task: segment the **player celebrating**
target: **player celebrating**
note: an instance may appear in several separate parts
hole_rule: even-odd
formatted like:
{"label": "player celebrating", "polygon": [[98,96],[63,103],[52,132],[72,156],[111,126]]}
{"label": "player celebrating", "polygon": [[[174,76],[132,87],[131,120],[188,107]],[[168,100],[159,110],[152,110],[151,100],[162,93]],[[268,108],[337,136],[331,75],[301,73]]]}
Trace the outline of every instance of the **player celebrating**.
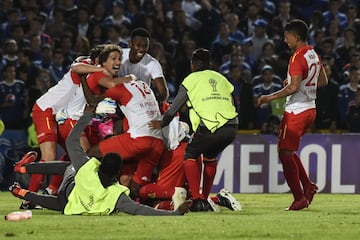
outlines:
{"label": "player celebrating", "polygon": [[119,76],[123,76],[133,74],[139,79],[145,82],[154,89],[159,103],[166,101],[169,95],[169,93],[162,69],[160,63],[148,53],[150,42],[150,33],[146,29],[140,28],[135,28],[131,33],[129,45],[130,48],[123,48],[123,55],[120,69]]}
{"label": "player celebrating", "polygon": [[[115,86],[118,84],[130,81],[134,76],[116,77],[119,69],[122,53],[120,46],[108,44],[104,46],[104,47],[99,55],[98,63],[102,71],[92,72],[87,76],[87,81],[90,85],[90,90],[96,95],[100,96],[105,89]],[[83,92],[84,82],[82,82],[81,86],[77,87],[74,95],[58,113],[57,118],[59,125],[59,131],[61,138],[65,141],[71,129],[82,115],[86,102],[85,96]],[[100,139],[95,136],[99,132],[95,129],[90,129],[91,125],[85,129],[86,137],[81,138],[83,148],[85,151],[89,149],[92,144],[97,144]],[[76,65],[71,67],[74,72],[82,72],[91,71],[93,66]]]}
{"label": "player celebrating", "polygon": [[[152,178],[152,173],[158,162],[163,150],[163,144],[160,130],[149,128],[148,124],[151,120],[160,118],[160,110],[154,94],[150,88],[145,82],[133,80],[127,83],[120,84],[108,89],[105,93],[105,97],[108,97],[116,101],[120,106],[120,108],[128,122],[128,127],[125,128],[126,132],[101,141],[98,146],[93,146],[88,152],[90,156],[95,156],[99,157],[109,152],[115,152],[119,154],[124,161],[138,161],[136,171],[130,183],[131,196],[136,198],[139,194],[138,191],[142,185],[149,183]],[[88,82],[90,89],[92,84]]]}
{"label": "player celebrating", "polygon": [[285,27],[284,37],[287,44],[294,52],[289,62],[287,79],[285,80],[286,86],[282,89],[274,93],[267,95],[260,96],[258,100],[258,105],[271,102],[272,100],[287,97],[286,102],[285,111],[281,121],[279,133],[278,152],[283,168],[285,178],[294,197],[294,201],[287,210],[300,210],[307,207],[312,201],[314,194],[317,192],[318,188],[315,184],[311,182],[296,151],[299,147],[299,143],[302,136],[305,132],[313,123],[315,119],[316,113],[315,101],[316,97],[316,90],[318,86],[323,86],[327,84],[327,77],[318,55],[311,46],[307,45],[308,33],[308,26],[303,20],[295,19],[289,22]]}
{"label": "player celebrating", "polygon": [[[57,123],[54,116],[74,95],[80,84],[80,76],[72,70],[66,73],[60,81],[37,100],[32,109],[32,116],[37,135],[38,142],[40,147],[41,155],[41,161],[52,161],[56,159],[57,155],[58,133]],[[24,156],[20,161],[15,164],[14,168],[14,172],[25,173],[25,168],[21,168],[23,164],[35,161],[37,157],[37,152],[31,151]],[[29,188],[30,191],[38,191],[45,177],[43,174],[33,174],[30,179]],[[102,46],[93,48],[90,54],[90,62],[83,61],[77,65],[84,65],[95,64],[96,59],[101,51]],[[49,185],[48,191],[55,193],[58,185],[61,181],[61,176],[54,176],[54,177]],[[35,205],[28,202],[25,200],[19,208],[30,209],[35,207]],[[92,69],[88,68],[89,72],[96,71],[103,71],[103,69],[93,66]],[[65,141],[59,143],[65,148]]]}
{"label": "player celebrating", "polygon": [[66,168],[64,180],[59,192],[59,196],[51,196],[43,195],[23,189],[16,182],[10,189],[14,196],[34,202],[49,209],[63,212],[66,215],[92,214],[101,215],[107,215],[118,212],[123,212],[135,215],[167,216],[174,215],[182,215],[188,212],[191,205],[191,201],[186,201],[174,211],[157,210],[137,203],[129,198],[129,189],[119,184],[117,178],[121,172],[122,164],[122,159],[118,154],[114,153],[105,154],[100,160],[86,156],[80,144],[80,137],[85,127],[94,116],[94,104],[88,104],[84,114],[79,120],[72,130],[66,142],[72,164]]}

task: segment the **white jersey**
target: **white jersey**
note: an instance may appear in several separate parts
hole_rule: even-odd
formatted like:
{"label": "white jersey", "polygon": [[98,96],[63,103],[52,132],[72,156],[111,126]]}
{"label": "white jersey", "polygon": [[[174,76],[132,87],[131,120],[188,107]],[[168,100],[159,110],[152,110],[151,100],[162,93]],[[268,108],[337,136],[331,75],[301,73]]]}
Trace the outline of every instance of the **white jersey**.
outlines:
{"label": "white jersey", "polygon": [[150,55],[146,53],[142,59],[137,63],[131,63],[129,57],[130,52],[130,48],[124,48],[123,51],[122,60],[119,73],[119,76],[124,76],[129,74],[133,74],[140,80],[146,82],[150,87],[151,85],[151,80],[161,77],[165,78],[164,77],[161,65],[160,65],[159,61]]}
{"label": "white jersey", "polygon": [[40,107],[40,109],[44,111],[48,108],[52,109],[54,114],[67,104],[67,103],[74,93],[79,86],[78,84],[74,83],[74,82],[71,75],[71,71],[68,71],[63,77],[56,85],[52,87],[45,93],[39,98],[36,100],[36,104]]}
{"label": "white jersey", "polygon": [[107,90],[105,96],[111,98],[119,103],[121,109],[128,121],[129,129],[126,131],[131,134],[129,135],[133,138],[148,136],[157,138],[162,139],[160,129],[151,130],[148,125],[150,121],[155,119],[160,120],[161,116],[158,104],[155,97],[154,93],[146,83],[142,81],[131,81],[131,82],[118,85]]}
{"label": "white jersey", "polygon": [[285,111],[290,113],[292,112],[296,114],[304,111],[309,109],[316,108],[315,101],[316,97],[317,85],[318,78],[322,67],[320,59],[317,54],[311,46],[306,46],[297,50],[290,59],[289,64],[287,78],[290,84],[291,76],[298,75],[302,76],[302,78],[299,91],[292,95],[288,96],[286,100]]}
{"label": "white jersey", "polygon": [[68,101],[66,105],[63,110],[67,117],[68,118],[75,120],[79,120],[79,119],[83,114],[84,109],[87,102],[83,92],[82,86],[80,85],[79,87],[78,85],[73,94],[73,95]]}

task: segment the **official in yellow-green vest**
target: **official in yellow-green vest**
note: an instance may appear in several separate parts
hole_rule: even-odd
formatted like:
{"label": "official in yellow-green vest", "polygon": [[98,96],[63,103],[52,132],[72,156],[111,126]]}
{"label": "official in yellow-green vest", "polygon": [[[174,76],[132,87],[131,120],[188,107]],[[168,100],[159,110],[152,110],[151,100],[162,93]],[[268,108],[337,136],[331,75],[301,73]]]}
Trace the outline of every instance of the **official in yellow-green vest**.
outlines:
{"label": "official in yellow-green vest", "polygon": [[[170,108],[164,114],[160,124],[163,127],[167,126],[175,115],[182,107],[185,103],[189,111],[189,116],[194,134],[192,140],[187,146],[185,153],[184,171],[192,195],[193,203],[191,211],[209,211],[210,207],[207,199],[211,189],[216,172],[217,163],[216,158],[228,145],[232,143],[236,135],[238,122],[236,109],[233,103],[232,93],[234,89],[233,85],[221,74],[211,69],[211,55],[208,50],[201,48],[194,51],[192,55],[191,64],[192,73],[185,78],[180,86],[177,94]],[[200,162],[196,160],[203,154],[203,187],[200,194],[200,185],[201,171],[199,167]],[[154,127],[158,125],[154,120],[149,126]]]}

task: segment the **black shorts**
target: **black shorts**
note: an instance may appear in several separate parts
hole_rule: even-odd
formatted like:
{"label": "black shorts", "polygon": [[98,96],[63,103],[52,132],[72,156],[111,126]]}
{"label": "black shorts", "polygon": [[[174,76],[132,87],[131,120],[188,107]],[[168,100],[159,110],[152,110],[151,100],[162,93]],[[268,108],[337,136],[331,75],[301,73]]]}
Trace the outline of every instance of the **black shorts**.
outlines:
{"label": "black shorts", "polygon": [[217,157],[217,155],[223,151],[228,145],[232,143],[236,135],[237,129],[237,124],[227,124],[218,129],[213,133],[204,126],[200,126],[195,133],[192,142],[188,144],[185,153],[185,159],[197,159],[202,153],[205,158],[213,159]]}

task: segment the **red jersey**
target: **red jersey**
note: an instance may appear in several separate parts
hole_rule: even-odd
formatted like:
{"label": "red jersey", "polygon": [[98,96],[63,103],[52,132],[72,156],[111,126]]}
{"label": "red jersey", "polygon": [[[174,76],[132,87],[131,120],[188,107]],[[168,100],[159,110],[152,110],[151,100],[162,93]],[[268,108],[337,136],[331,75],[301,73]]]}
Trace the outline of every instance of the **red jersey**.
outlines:
{"label": "red jersey", "polygon": [[100,78],[110,77],[103,72],[101,71],[98,72],[94,72],[89,74],[86,79],[89,87],[93,93],[93,94],[98,95],[100,95],[101,94],[103,90],[101,86],[99,84]]}

